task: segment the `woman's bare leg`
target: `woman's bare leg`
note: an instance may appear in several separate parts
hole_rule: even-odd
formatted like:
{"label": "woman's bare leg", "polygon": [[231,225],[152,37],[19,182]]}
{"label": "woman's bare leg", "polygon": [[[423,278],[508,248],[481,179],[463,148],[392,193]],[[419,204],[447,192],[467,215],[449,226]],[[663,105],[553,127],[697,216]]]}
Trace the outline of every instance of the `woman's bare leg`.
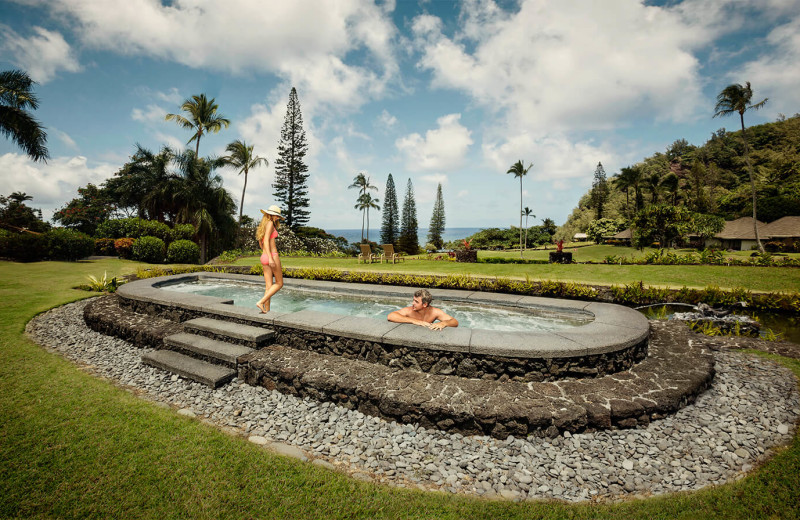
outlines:
{"label": "woman's bare leg", "polygon": [[271,297],[283,287],[283,282],[282,271],[279,259],[275,256],[275,266],[273,269],[269,266],[265,267],[265,272],[268,267],[275,279],[275,283],[270,283],[265,293],[263,306],[269,311]]}
{"label": "woman's bare leg", "polygon": [[273,276],[272,269],[269,265],[263,266],[262,264],[265,281],[265,293],[263,297],[256,304],[263,314],[269,311],[269,301],[267,295],[273,284]]}

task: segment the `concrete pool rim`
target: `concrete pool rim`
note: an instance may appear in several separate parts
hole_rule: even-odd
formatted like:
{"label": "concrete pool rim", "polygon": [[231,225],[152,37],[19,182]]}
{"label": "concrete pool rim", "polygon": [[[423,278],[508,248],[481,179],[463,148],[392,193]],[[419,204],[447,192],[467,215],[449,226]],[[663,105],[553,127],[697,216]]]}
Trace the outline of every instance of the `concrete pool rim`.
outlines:
{"label": "concrete pool rim", "polygon": [[[257,308],[235,306],[227,299],[169,291],[167,286],[175,283],[199,280],[221,280],[259,284],[261,277],[228,273],[200,272],[142,279],[122,285],[117,292],[122,304],[140,312],[168,316],[175,321],[181,322],[194,317],[205,316],[302,333],[320,334],[414,349],[504,358],[550,360],[614,355],[627,352],[626,358],[641,360],[645,356],[650,328],[647,318],[636,310],[614,304],[508,294],[446,289],[430,289],[438,305],[446,306],[448,301],[527,308],[543,308],[595,317],[585,325],[557,331],[523,333],[462,328],[449,328],[437,332],[413,325],[392,323],[387,321],[312,311],[260,314]],[[288,278],[284,280],[286,287],[311,289],[368,296],[408,297],[416,289],[411,287],[323,281]]]}

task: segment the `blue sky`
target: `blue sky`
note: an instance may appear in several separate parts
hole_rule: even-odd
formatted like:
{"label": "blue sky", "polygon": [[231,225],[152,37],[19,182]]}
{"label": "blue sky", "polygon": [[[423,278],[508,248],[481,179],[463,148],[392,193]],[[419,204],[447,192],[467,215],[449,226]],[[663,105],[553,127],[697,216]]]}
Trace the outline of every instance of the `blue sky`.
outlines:
{"label": "blue sky", "polygon": [[[227,143],[242,138],[271,163],[250,173],[244,209],[251,216],[273,203],[272,185],[277,144],[291,86],[297,87],[309,144],[311,225],[331,229],[360,227],[360,213],[353,208],[357,193],[346,188],[359,171],[369,175],[382,202],[387,175],[392,172],[401,202],[409,178],[414,185],[420,226],[428,226],[438,183],[442,183],[448,227],[506,227],[519,222],[519,181],[505,172],[517,160],[535,164],[523,181],[523,202],[539,219],[551,218],[561,225],[590,185],[598,161],[609,176],[682,138],[700,146],[718,128],[737,129],[738,118],[712,119],[716,93],[730,83],[752,82],[755,101],[769,97],[766,107],[745,117],[749,126],[800,112],[800,0],[693,0],[643,3],[631,0],[410,1],[312,0],[177,0],[165,3],[154,0],[0,0],[0,68],[26,69],[36,81],[40,107],[34,115],[47,127],[51,158],[46,164],[30,162],[9,140],[0,139],[0,195],[24,190],[47,217],[77,195],[76,188],[108,179],[126,162],[138,143],[155,151],[163,145],[184,147],[191,134],[163,118],[194,93],[214,97],[231,127],[201,140],[201,155],[223,155]],[[230,168],[218,171],[238,203],[244,179]]]}

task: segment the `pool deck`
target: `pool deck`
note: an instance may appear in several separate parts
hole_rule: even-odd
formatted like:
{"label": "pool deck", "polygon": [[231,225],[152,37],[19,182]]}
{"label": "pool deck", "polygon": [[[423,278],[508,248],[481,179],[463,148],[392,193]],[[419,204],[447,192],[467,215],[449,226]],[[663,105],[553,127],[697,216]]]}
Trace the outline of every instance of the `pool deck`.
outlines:
{"label": "pool deck", "polygon": [[[613,304],[484,292],[430,289],[437,305],[446,306],[448,302],[464,302],[575,313],[594,318],[591,322],[574,328],[544,332],[510,332],[458,327],[435,331],[414,325],[314,311],[284,313],[270,312],[262,315],[258,309],[232,305],[232,300],[170,291],[167,285],[201,279],[238,281],[256,284],[263,283],[258,276],[223,273],[195,273],[138,280],[121,286],[117,292],[122,301],[135,308],[181,321],[200,316],[208,316],[283,330],[321,334],[394,346],[478,356],[506,357],[520,359],[544,359],[583,358],[635,350],[646,353],[649,323],[641,313],[629,308]],[[361,284],[295,279],[284,279],[285,287],[381,297],[410,297],[416,288],[409,287]]]}

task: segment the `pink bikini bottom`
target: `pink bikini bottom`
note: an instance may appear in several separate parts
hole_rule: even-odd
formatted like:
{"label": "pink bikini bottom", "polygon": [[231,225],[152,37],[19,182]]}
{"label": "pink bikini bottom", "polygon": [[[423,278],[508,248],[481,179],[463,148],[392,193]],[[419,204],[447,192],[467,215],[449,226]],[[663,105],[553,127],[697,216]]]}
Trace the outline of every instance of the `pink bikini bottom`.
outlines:
{"label": "pink bikini bottom", "polygon": [[[260,256],[260,261],[263,266],[265,266],[269,264],[269,257],[266,253],[262,253],[261,258]],[[272,256],[277,257],[279,255],[277,251],[273,252],[272,251]]]}

